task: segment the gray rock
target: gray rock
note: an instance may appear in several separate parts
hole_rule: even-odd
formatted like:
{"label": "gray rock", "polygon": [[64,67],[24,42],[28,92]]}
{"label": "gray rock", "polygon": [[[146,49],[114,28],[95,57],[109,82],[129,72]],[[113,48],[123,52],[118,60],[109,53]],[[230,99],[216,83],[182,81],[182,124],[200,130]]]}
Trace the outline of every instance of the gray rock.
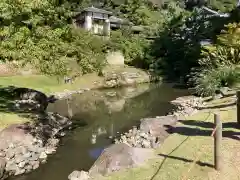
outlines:
{"label": "gray rock", "polygon": [[52,147],[56,147],[59,143],[59,139],[53,138],[52,138],[48,140],[47,145],[47,146]]}
{"label": "gray rock", "polygon": [[18,166],[20,168],[25,168],[23,167],[27,164],[25,163],[27,162],[23,161],[19,163]]}
{"label": "gray rock", "polygon": [[72,172],[68,177],[69,180],[88,180],[90,177],[87,172],[83,171],[78,171],[76,170]]}
{"label": "gray rock", "polygon": [[[17,145],[14,144],[20,143],[21,145],[25,145],[27,146],[31,144],[32,144],[34,138],[29,132],[28,134],[29,130],[30,127],[26,124],[13,124],[4,129],[0,132],[0,140],[1,138],[0,145],[0,149],[7,149],[7,148],[11,149],[15,147],[16,145],[18,148],[19,144]],[[8,153],[13,153],[10,151],[8,150]],[[11,157],[13,155],[10,155],[9,158]],[[10,145],[9,147],[9,143],[10,141]]]}
{"label": "gray rock", "polygon": [[30,158],[32,155],[30,152],[26,152],[28,153],[23,154],[23,157],[26,159]]}
{"label": "gray rock", "polygon": [[0,157],[5,157],[6,155],[7,154],[3,151],[0,151]]}
{"label": "gray rock", "polygon": [[46,154],[48,155],[52,154],[56,152],[56,149],[54,148],[47,148],[45,151]]}
{"label": "gray rock", "polygon": [[44,164],[48,161],[46,159],[42,159],[41,162],[43,164]]}
{"label": "gray rock", "polygon": [[29,164],[25,166],[25,171],[28,172],[29,172],[34,168]]}
{"label": "gray rock", "polygon": [[29,163],[32,167],[33,169],[37,169],[38,168],[40,164],[39,161],[30,161]]}
{"label": "gray rock", "polygon": [[23,146],[18,146],[20,147],[15,148],[15,153],[18,154],[23,154],[24,155],[28,153],[28,152],[27,148]]}
{"label": "gray rock", "polygon": [[147,139],[148,138],[148,134],[143,132],[142,132],[138,135],[140,135],[140,137]]}
{"label": "gray rock", "polygon": [[151,148],[151,142],[150,142],[147,140],[143,140],[142,143],[142,147],[147,148]]}
{"label": "gray rock", "polygon": [[28,158],[29,161],[35,161],[39,159],[39,154],[33,153],[32,152],[31,157]]}
{"label": "gray rock", "polygon": [[6,153],[6,158],[9,159],[10,159],[14,158],[15,154],[12,150],[8,150]]}
{"label": "gray rock", "polygon": [[3,176],[5,167],[6,167],[6,160],[5,159],[0,157],[0,180],[2,176]]}
{"label": "gray rock", "polygon": [[100,156],[96,161],[92,167],[90,168],[89,173],[90,176],[105,175],[111,173],[111,172],[120,170],[126,168],[130,167],[134,167],[142,164],[148,159],[154,156],[154,152],[152,149],[136,148],[131,147],[126,144],[122,143],[120,144],[115,144],[104,150]]}
{"label": "gray rock", "polygon": [[23,162],[26,158],[23,157],[25,156],[20,156],[22,155],[18,156],[14,159],[15,163],[18,163],[16,164]]}
{"label": "gray rock", "polygon": [[5,168],[6,171],[11,172],[11,171],[14,172],[16,171],[18,167],[17,166],[15,163],[11,162],[8,161]]}
{"label": "gray rock", "polygon": [[16,175],[14,176],[20,175],[24,173],[25,173],[25,169],[23,169],[17,168],[15,171],[14,175]]}
{"label": "gray rock", "polygon": [[169,128],[165,127],[166,125],[171,126],[176,124],[178,119],[177,118],[176,116],[172,116],[168,115],[170,116],[163,116],[155,118],[147,118],[141,119],[140,130],[146,133],[149,133],[154,136],[157,137],[162,134],[162,132]]}
{"label": "gray rock", "polygon": [[44,152],[42,152],[39,157],[39,159],[46,159],[47,158],[47,154]]}

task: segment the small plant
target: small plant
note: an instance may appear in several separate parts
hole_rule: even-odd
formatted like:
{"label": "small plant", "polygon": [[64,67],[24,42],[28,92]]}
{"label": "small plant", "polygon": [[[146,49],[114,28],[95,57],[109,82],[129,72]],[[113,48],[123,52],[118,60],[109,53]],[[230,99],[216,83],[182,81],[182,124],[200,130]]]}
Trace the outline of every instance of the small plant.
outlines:
{"label": "small plant", "polygon": [[210,69],[205,69],[199,72],[195,72],[195,74],[192,74],[192,78],[189,80],[193,82],[194,88],[193,88],[198,95],[203,96],[213,96],[217,90],[218,90],[222,87],[231,87],[235,85],[240,82],[240,71],[239,67],[235,66],[219,66],[221,67]]}

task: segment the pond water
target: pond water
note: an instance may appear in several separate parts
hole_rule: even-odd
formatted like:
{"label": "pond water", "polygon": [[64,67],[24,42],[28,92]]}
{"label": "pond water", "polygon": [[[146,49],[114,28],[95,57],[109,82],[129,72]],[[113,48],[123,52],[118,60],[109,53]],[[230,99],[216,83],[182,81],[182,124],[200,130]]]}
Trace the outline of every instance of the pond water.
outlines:
{"label": "pond water", "polygon": [[170,103],[170,101],[180,96],[184,96],[188,94],[187,90],[174,88],[171,84],[144,84],[139,86],[117,89],[112,89],[97,91],[89,91],[85,93],[72,96],[71,99],[58,101],[48,107],[48,111],[57,112],[62,115],[72,117],[75,128],[71,131],[62,139],[61,144],[57,150],[57,153],[48,158],[47,163],[42,165],[36,170],[28,174],[9,178],[11,180],[66,180],[69,174],[74,170],[88,170],[92,165],[103,149],[113,142],[109,137],[128,130],[134,125],[138,125],[140,119],[146,117],[152,117],[165,115],[174,108]]}

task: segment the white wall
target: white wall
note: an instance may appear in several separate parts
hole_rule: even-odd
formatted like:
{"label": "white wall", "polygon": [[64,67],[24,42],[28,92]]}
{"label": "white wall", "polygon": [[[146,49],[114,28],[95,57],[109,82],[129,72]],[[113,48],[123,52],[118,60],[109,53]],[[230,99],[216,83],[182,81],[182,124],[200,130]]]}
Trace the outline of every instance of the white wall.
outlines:
{"label": "white wall", "polygon": [[91,30],[92,28],[92,17],[90,13],[89,13],[88,14],[87,13],[85,17],[84,28],[87,30]]}

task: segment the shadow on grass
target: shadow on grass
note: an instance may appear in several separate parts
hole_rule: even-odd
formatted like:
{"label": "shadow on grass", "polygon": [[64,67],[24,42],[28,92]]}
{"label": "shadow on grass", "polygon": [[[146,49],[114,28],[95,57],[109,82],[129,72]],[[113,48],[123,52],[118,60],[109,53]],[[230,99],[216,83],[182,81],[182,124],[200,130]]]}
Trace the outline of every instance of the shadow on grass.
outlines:
{"label": "shadow on grass", "polygon": [[14,91],[13,93],[13,89],[12,87],[8,87],[4,88],[0,87],[0,112],[6,112],[13,111],[12,106],[13,108],[13,102],[15,98]]}
{"label": "shadow on grass", "polygon": [[[163,154],[159,154],[157,155],[161,156],[165,158],[168,158],[177,160],[182,161],[189,163],[195,162],[192,160],[180,157],[168,155]],[[200,166],[205,166],[213,168],[214,166],[211,164],[199,161],[197,161],[196,164],[198,164]]]}
{"label": "shadow on grass", "polygon": [[[211,136],[213,128],[214,128],[214,124],[209,122],[205,122],[190,120],[180,120],[181,123],[190,126],[196,126],[194,127],[189,127],[185,126],[173,127],[171,129],[167,130],[169,134],[170,133],[175,133],[180,134],[186,136]],[[225,128],[239,129],[239,125],[237,123],[233,122],[226,122],[228,123],[223,123],[223,132],[222,130],[223,137],[229,138],[240,141],[240,132],[233,130],[225,130]],[[209,130],[207,129],[199,129],[202,128],[209,128]]]}
{"label": "shadow on grass", "polygon": [[[174,152],[192,136],[211,136],[212,130],[214,128],[214,124],[209,122],[204,122],[193,120],[179,120],[181,123],[190,126],[198,126],[199,128],[196,128],[198,127],[193,128],[189,127],[172,127],[168,126],[169,129],[166,131],[169,133],[177,133],[183,135],[187,136],[186,137],[179,145],[168,154],[167,155],[163,154],[159,154],[159,156],[165,157],[164,158],[162,162],[158,168],[156,172],[150,179],[150,180],[154,180],[154,179],[162,168],[163,164],[165,163],[168,158],[179,160],[186,162],[192,163],[194,161],[185,158],[173,156],[170,155]],[[223,137],[231,138],[238,141],[240,140],[240,132],[238,132],[231,130],[223,130]],[[223,123],[223,128],[239,128],[239,126],[234,122],[226,122],[228,123]],[[213,165],[205,162],[197,161],[196,163],[201,166],[213,167]],[[199,129],[202,128],[209,128],[209,130],[205,130]]]}
{"label": "shadow on grass", "polygon": [[[204,128],[213,128],[214,126],[214,124],[210,122],[204,122],[193,120],[179,120],[179,122],[183,123],[181,124],[192,126],[196,126]],[[225,122],[227,123],[223,123],[223,128],[240,128],[240,125],[236,122]]]}
{"label": "shadow on grass", "polygon": [[[35,110],[31,110],[26,108],[16,108],[15,103],[16,105],[15,100],[20,100],[19,94],[17,90],[21,88],[13,86],[4,87],[0,86],[0,114],[1,112],[6,113],[13,113],[19,115],[19,116],[24,118],[35,119],[36,115],[41,113]],[[31,89],[28,90],[31,91]]]}

